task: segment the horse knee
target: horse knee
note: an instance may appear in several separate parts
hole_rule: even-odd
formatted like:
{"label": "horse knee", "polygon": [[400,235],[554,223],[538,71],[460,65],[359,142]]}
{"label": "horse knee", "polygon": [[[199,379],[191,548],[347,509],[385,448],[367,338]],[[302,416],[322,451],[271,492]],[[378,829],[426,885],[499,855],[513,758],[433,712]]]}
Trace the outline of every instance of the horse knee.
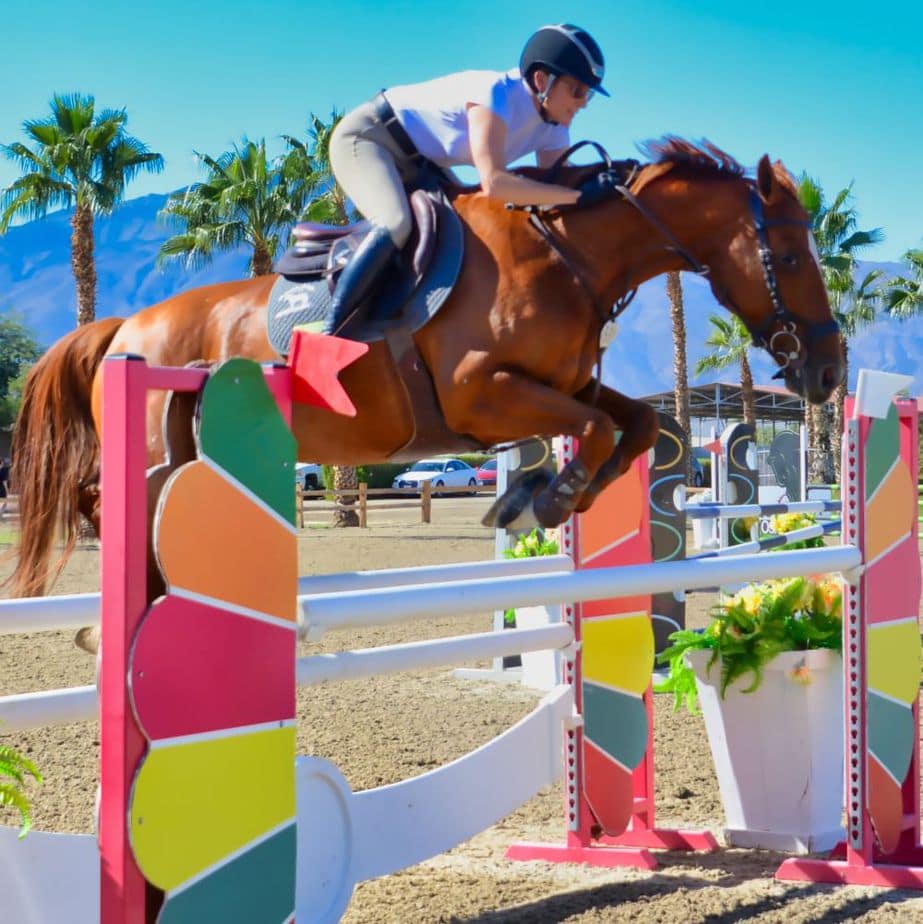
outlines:
{"label": "horse knee", "polygon": [[639,434],[639,440],[643,445],[643,451],[650,449],[655,445],[660,431],[659,417],[656,411],[649,405],[643,403],[639,405],[639,411],[637,423],[637,427]]}
{"label": "horse knee", "polygon": [[[580,435],[581,445],[588,446],[598,445],[601,450],[601,458],[597,461],[600,465],[612,453],[615,440],[615,424],[609,416],[601,412],[593,412],[587,420]],[[594,470],[598,465],[593,465]]]}

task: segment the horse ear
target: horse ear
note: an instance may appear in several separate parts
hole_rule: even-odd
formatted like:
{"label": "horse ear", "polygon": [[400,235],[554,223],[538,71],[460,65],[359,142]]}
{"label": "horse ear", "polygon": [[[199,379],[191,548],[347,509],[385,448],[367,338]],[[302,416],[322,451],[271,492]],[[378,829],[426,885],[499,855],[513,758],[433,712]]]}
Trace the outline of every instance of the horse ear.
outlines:
{"label": "horse ear", "polygon": [[775,178],[772,165],[768,155],[764,154],[759,161],[757,169],[757,189],[764,202],[768,202],[773,194],[775,186]]}
{"label": "horse ear", "polygon": [[781,160],[777,160],[772,164],[773,173],[777,183],[780,188],[788,191],[793,197],[798,198],[798,187],[796,182]]}

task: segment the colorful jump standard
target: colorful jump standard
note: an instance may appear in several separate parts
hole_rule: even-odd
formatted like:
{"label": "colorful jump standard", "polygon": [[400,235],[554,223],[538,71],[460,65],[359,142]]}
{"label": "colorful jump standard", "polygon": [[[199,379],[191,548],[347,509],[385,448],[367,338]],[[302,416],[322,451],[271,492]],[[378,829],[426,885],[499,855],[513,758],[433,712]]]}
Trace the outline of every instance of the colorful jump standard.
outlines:
{"label": "colorful jump standard", "polygon": [[[889,395],[912,380],[903,376],[868,375],[862,371],[856,398],[848,402],[844,447],[844,540],[861,548],[864,564],[859,575],[848,583],[844,597],[844,671],[847,803],[847,838],[828,859],[787,859],[775,874],[778,879],[923,889],[923,845],[920,840],[919,690],[920,678],[920,637],[918,619],[921,586],[917,520],[918,414],[915,400],[891,402]],[[886,395],[875,387],[880,379],[891,380]]]}
{"label": "colorful jump standard", "polygon": [[[606,867],[631,866],[652,869],[659,865],[651,849],[714,851],[719,845],[710,832],[658,828],[655,823],[653,729],[651,674],[654,651],[650,594],[565,605],[564,617],[572,626],[581,650],[565,662],[563,681],[574,686],[576,707],[583,720],[582,726],[567,731],[564,770],[566,842],[562,844],[521,843],[512,845],[505,854],[509,859],[575,862]],[[561,529],[561,551],[572,556],[577,570],[651,563],[648,460],[642,456],[629,471],[597,498],[591,510],[569,520]]]}

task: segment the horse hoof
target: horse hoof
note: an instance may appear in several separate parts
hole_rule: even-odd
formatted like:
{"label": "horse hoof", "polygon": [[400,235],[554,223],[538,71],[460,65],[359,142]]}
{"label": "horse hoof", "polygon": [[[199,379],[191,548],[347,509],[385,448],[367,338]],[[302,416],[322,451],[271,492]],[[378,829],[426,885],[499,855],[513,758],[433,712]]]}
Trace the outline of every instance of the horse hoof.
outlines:
{"label": "horse hoof", "polygon": [[559,499],[553,492],[545,491],[538,495],[533,502],[534,513],[538,523],[544,529],[558,528],[573,512],[573,508],[561,506]]}
{"label": "horse hoof", "polygon": [[531,496],[523,504],[517,501],[510,503],[505,496],[496,500],[481,520],[483,526],[498,529],[506,529],[511,527],[514,523],[527,529],[536,526],[538,522],[532,513]]}
{"label": "horse hoof", "polygon": [[85,627],[77,631],[74,640],[75,645],[82,650],[92,655],[97,655],[100,643],[100,626],[93,626],[91,627]]}
{"label": "horse hoof", "polygon": [[[509,486],[503,495],[499,496],[482,519],[482,525],[499,529],[505,529],[515,524],[516,528],[528,528],[538,525],[531,512],[532,503],[537,493],[543,490],[551,482],[553,475],[540,469],[519,475]],[[519,522],[521,517],[525,518],[523,522]]]}

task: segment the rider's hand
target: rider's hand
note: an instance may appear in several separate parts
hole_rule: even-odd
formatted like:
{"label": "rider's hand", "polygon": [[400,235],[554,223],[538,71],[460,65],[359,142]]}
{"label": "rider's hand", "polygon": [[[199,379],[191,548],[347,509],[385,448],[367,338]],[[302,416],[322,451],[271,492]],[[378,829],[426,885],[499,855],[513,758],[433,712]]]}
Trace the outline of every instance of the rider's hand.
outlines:
{"label": "rider's hand", "polygon": [[613,173],[609,171],[602,171],[583,183],[579,188],[579,195],[576,205],[581,206],[593,205],[617,194],[616,188],[619,184],[619,178]]}

